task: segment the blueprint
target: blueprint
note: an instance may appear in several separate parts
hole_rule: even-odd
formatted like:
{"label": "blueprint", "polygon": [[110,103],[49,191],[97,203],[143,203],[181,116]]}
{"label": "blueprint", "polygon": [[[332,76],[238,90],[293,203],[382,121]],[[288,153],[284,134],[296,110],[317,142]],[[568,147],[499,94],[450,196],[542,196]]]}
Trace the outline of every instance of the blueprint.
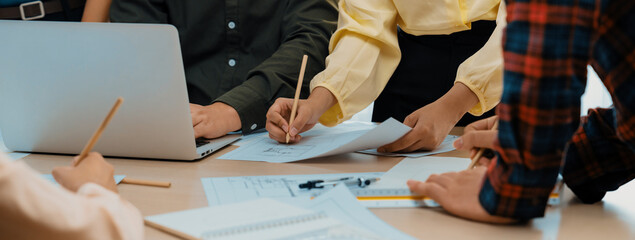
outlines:
{"label": "blueprint", "polygon": [[[282,201],[293,201],[298,198],[310,199],[333,187],[328,187],[308,190],[298,188],[299,184],[312,180],[328,180],[349,177],[357,178],[361,177],[366,178],[375,178],[380,177],[385,173],[381,172],[372,172],[368,173],[352,173],[330,174],[296,175],[245,176],[237,177],[201,178],[209,206],[225,204],[245,201],[264,197]],[[359,189],[359,187],[351,187],[351,189]]]}
{"label": "blueprint", "polygon": [[303,138],[299,143],[291,144],[283,144],[271,139],[265,134],[251,138],[248,143],[241,143],[240,147],[218,158],[218,159],[233,160],[260,161],[283,163],[339,154],[380,147],[396,140],[412,129],[394,119],[390,118],[381,124],[375,127],[369,124],[360,128],[363,130],[341,131],[337,128],[321,128],[312,130],[302,134]]}

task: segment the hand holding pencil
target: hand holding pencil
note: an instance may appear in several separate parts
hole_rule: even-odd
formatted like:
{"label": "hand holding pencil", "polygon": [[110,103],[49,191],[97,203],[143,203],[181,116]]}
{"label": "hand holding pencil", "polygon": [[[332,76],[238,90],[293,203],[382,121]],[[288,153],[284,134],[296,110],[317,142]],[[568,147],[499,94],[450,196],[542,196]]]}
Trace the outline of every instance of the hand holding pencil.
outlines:
{"label": "hand holding pencil", "polygon": [[475,122],[465,127],[464,134],[454,142],[454,148],[461,150],[471,150],[471,157],[472,161],[468,168],[471,169],[477,165],[487,165],[489,162],[492,156],[490,156],[495,143],[498,137],[497,124],[498,126],[498,119],[497,115],[492,117]]}

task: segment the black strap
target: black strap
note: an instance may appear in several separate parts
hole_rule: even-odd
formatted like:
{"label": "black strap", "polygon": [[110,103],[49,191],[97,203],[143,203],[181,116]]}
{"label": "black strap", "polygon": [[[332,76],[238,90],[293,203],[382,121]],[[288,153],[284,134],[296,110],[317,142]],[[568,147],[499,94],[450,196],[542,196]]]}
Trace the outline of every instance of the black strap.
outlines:
{"label": "black strap", "polygon": [[[44,9],[44,15],[58,13],[64,11],[64,7],[61,0],[50,0],[46,1],[41,1]],[[0,19],[22,19],[19,5],[15,7],[10,7],[0,8]],[[24,14],[26,18],[41,15],[39,4],[34,4],[24,7]],[[67,4],[68,8],[73,9],[81,7],[85,4],[85,0],[64,0],[64,4]]]}

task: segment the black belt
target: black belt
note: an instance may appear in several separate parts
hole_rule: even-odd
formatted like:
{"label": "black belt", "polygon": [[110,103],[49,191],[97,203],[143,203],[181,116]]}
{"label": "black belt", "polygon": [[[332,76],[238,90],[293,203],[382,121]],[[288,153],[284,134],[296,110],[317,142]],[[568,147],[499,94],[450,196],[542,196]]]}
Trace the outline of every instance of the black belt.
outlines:
{"label": "black belt", "polygon": [[[64,8],[62,4],[61,0],[51,0],[47,1],[36,1],[24,3],[16,7],[10,7],[0,8],[0,19],[14,19],[31,20],[43,18],[46,14],[52,14],[64,11]],[[74,9],[82,6],[85,4],[85,0],[66,0],[70,9]]]}

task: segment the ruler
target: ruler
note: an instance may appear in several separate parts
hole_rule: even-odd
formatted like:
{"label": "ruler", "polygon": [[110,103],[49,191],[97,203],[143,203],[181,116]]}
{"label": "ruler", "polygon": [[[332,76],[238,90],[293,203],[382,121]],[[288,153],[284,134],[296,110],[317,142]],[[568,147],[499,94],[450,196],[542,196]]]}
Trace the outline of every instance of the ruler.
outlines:
{"label": "ruler", "polygon": [[[430,198],[424,196],[416,195],[408,189],[382,189],[361,188],[357,189],[350,189],[352,193],[356,196],[359,202],[364,206],[368,208],[398,208],[421,207],[439,207],[440,205]],[[556,184],[548,200],[547,204],[551,206],[555,206],[560,204],[560,197],[562,196],[563,186],[562,176],[559,176]]]}

